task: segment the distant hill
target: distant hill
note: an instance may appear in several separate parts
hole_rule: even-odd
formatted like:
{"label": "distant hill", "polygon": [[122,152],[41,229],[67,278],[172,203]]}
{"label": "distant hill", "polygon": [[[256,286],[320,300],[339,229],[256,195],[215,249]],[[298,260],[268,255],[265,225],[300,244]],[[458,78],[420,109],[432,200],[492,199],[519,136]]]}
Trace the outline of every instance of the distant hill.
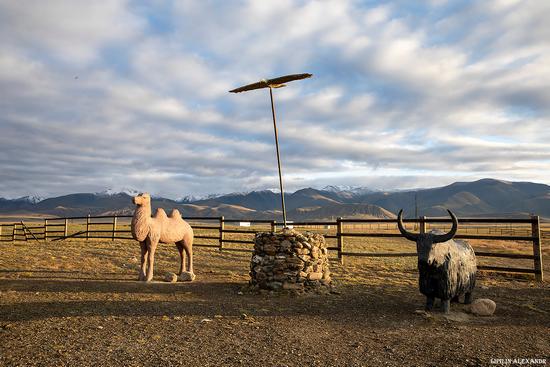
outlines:
{"label": "distant hill", "polygon": [[375,205],[367,204],[363,204],[337,203],[319,207],[312,207],[296,208],[288,213],[288,217],[295,220],[306,221],[311,220],[322,219],[333,220],[338,217],[354,218],[361,219],[369,219],[376,218],[385,219],[396,218],[395,214],[390,212],[385,209]]}
{"label": "distant hill", "polygon": [[360,202],[378,205],[394,213],[403,208],[408,215],[414,215],[415,209],[415,194],[418,205],[418,215],[435,216],[441,216],[446,215],[446,209],[450,209],[460,216],[523,216],[535,214],[550,218],[550,186],[546,185],[527,182],[510,182],[491,179],[483,179],[472,182],[457,182],[447,186],[436,188],[412,191],[390,193],[386,192],[368,194],[360,198]]}
{"label": "distant hill", "polygon": [[[394,192],[374,191],[366,189],[341,188],[332,186],[321,190],[308,188],[285,194],[289,220],[304,220],[325,219],[337,217],[358,218],[393,218],[402,207],[408,217],[415,215],[415,196],[418,206],[418,215],[435,216],[446,216],[446,209],[450,209],[459,216],[482,217],[515,217],[536,214],[550,218],[550,186],[527,182],[510,182],[491,179],[483,179],[472,182],[457,182],[447,186],[436,188]],[[92,215],[132,214],[134,209],[129,193],[104,192],[71,194],[42,200],[32,197],[9,200],[0,198],[0,214],[71,216]],[[254,218],[281,220],[280,201],[280,194],[265,190],[246,193],[236,193],[199,200],[176,201],[163,198],[153,198],[153,208],[162,207],[168,210],[176,208],[185,216],[223,216],[236,219]]]}

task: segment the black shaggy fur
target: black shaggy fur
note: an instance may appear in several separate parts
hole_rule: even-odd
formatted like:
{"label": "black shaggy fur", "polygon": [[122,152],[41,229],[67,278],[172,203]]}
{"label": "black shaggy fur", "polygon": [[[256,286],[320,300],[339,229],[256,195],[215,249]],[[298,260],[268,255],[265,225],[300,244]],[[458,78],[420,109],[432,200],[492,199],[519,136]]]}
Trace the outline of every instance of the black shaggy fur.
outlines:
{"label": "black shaggy fur", "polygon": [[[429,262],[419,258],[418,262],[419,278],[419,288],[421,293],[427,297],[426,307],[430,310],[435,298],[439,298],[443,305],[444,310],[448,311],[446,303],[452,300],[458,301],[459,296],[465,295],[465,303],[471,302],[471,295],[475,286],[477,269],[474,251],[468,243],[451,240],[443,243],[433,244],[431,249],[428,249],[429,258],[435,258],[434,253],[439,256],[441,262],[435,261]],[[446,247],[443,249],[434,249],[434,247]],[[439,251],[444,251],[444,253],[436,254]],[[453,251],[445,251],[454,248]]]}
{"label": "black shaggy fur", "polygon": [[453,229],[447,234],[438,231],[422,234],[413,234],[403,229],[400,211],[398,220],[402,234],[410,240],[415,240],[417,245],[419,278],[419,291],[427,297],[426,309],[431,311],[436,297],[440,299],[445,313],[449,313],[450,301],[457,301],[460,296],[465,295],[465,303],[470,303],[476,280],[477,267],[475,254],[471,246],[466,241],[454,240],[450,238],[456,233],[457,227],[456,217],[451,213],[454,222]]}

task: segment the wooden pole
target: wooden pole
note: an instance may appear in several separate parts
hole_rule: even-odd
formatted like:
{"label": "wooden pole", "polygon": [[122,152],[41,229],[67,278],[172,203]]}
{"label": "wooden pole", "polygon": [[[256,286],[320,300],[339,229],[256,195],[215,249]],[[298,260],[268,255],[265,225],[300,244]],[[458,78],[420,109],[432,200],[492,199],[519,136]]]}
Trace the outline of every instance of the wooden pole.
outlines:
{"label": "wooden pole", "polygon": [[64,237],[67,237],[68,233],[68,220],[69,219],[65,218],[64,223]]}
{"label": "wooden pole", "polygon": [[272,220],[270,224],[271,226],[271,232],[274,233],[276,232],[276,221],[274,220]]}
{"label": "wooden pole", "polygon": [[86,226],[86,240],[90,239],[89,238],[89,234],[90,220],[90,214],[87,215]]}
{"label": "wooden pole", "polygon": [[420,219],[420,232],[421,234],[425,234],[426,232],[426,216],[421,216]]}
{"label": "wooden pole", "polygon": [[224,235],[224,216],[220,216],[219,219],[219,249],[220,253],[223,249]]}
{"label": "wooden pole", "polygon": [[11,241],[13,242],[15,241],[15,237],[16,225],[14,222],[12,226],[12,230]]}
{"label": "wooden pole", "polygon": [[341,265],[344,265],[344,255],[343,257],[344,245],[343,223],[341,217],[337,217],[337,231],[338,251],[338,256]]}
{"label": "wooden pole", "polygon": [[281,162],[280,158],[279,147],[278,136],[276,122],[276,117],[274,103],[272,89],[273,88],[269,87],[270,96],[273,122],[275,138],[276,148],[277,161],[278,165],[279,180],[281,193],[281,201],[283,216],[283,220],[284,228],[287,227],[286,208],[285,209],[284,192],[282,174]]}
{"label": "wooden pole", "polygon": [[27,232],[31,234],[34,239],[38,242],[40,241],[38,239],[31,230],[25,225],[23,221],[21,221],[21,225],[25,235],[25,241],[29,240],[28,239]]}
{"label": "wooden pole", "polygon": [[112,231],[112,241],[116,240],[115,239],[116,230],[117,226],[117,215],[115,215],[113,216]]}
{"label": "wooden pole", "polygon": [[46,219],[44,219],[44,240],[47,240],[48,238],[48,220]]}
{"label": "wooden pole", "polygon": [[25,239],[25,241],[28,241],[28,236],[26,228],[26,226],[25,226],[23,221],[21,221],[21,225]]}
{"label": "wooden pole", "polygon": [[537,281],[542,282],[543,280],[542,254],[541,247],[540,217],[539,216],[532,216],[532,220],[531,227],[532,225],[533,248],[535,276]]}

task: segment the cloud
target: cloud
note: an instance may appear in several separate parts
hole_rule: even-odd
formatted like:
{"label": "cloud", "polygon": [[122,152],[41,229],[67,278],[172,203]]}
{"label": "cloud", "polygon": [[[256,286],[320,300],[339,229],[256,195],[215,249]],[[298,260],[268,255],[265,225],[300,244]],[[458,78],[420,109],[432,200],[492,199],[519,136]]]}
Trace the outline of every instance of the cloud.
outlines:
{"label": "cloud", "polygon": [[228,90],[260,79],[289,73],[312,72],[314,77],[274,91],[284,172],[288,189],[333,184],[367,185],[377,188],[406,188],[488,177],[548,182],[550,85],[549,4],[538,1],[496,1],[492,2],[434,1],[413,5],[409,2],[301,1],[288,0],[275,2],[242,1],[108,2],[48,1],[0,2],[0,40],[4,46],[0,59],[0,173],[0,198],[36,194],[47,196],[79,191],[101,191],[107,188],[131,187],[170,197],[271,188],[278,185],[268,90],[229,95]]}
{"label": "cloud", "polygon": [[15,2],[3,2],[1,6],[2,12],[0,17],[2,40],[2,44],[10,44],[30,54],[38,55],[42,52],[67,64],[74,63],[83,64],[98,60],[102,47],[130,40],[138,34],[143,22],[126,9],[127,1],[92,2],[86,1],[56,0],[47,2],[26,0]]}

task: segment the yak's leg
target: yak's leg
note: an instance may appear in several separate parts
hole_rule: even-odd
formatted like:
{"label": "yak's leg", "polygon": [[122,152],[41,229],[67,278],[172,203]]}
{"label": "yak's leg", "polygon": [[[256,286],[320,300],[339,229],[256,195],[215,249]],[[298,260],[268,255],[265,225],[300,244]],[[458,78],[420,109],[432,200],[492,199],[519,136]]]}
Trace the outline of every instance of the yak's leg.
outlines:
{"label": "yak's leg", "polygon": [[434,301],[434,297],[427,297],[426,301],[425,310],[427,311],[431,311],[433,309]]}
{"label": "yak's leg", "polygon": [[180,257],[180,264],[179,273],[178,271],[177,275],[180,276],[184,270],[186,270],[184,265],[184,244],[181,242],[176,242],[176,246],[178,250]]}
{"label": "yak's leg", "polygon": [[154,259],[156,248],[158,244],[158,240],[154,242],[149,239],[147,241],[148,256],[147,257],[147,272],[146,279],[144,279],[148,282],[152,280],[153,279],[154,267]]}
{"label": "yak's leg", "polygon": [[145,240],[140,242],[141,258],[140,269],[139,274],[138,281],[144,281],[146,277],[145,272],[146,274],[147,266],[146,261],[147,249]]}
{"label": "yak's leg", "polygon": [[450,302],[455,303],[459,303],[459,297],[458,295],[454,297],[453,297]]}
{"label": "yak's leg", "polygon": [[442,303],[443,313],[448,314],[450,310],[450,300],[441,300]]}
{"label": "yak's leg", "polygon": [[467,304],[471,304],[472,300],[472,292],[467,292],[466,294],[465,292],[465,296],[464,303]]}

